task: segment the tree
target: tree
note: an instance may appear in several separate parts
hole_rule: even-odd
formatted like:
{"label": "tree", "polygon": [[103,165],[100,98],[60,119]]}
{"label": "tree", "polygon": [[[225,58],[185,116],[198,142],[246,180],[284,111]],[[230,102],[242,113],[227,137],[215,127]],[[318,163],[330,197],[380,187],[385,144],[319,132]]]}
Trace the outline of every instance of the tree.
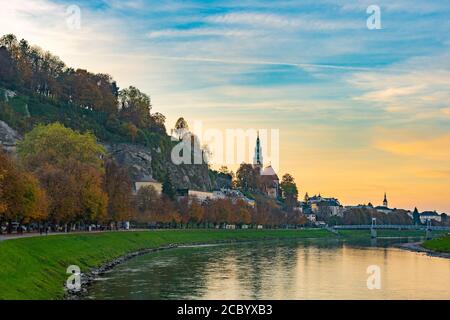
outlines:
{"label": "tree", "polygon": [[166,174],[162,184],[162,194],[171,200],[175,200],[175,194],[176,196],[175,188],[174,188],[169,174]]}
{"label": "tree", "polygon": [[73,160],[85,164],[90,165],[100,170],[103,166],[103,158],[106,153],[104,147],[98,144],[94,135],[90,133],[81,133],[65,127],[59,123],[54,123],[49,125],[38,125],[33,130],[26,134],[24,140],[18,144],[18,151],[19,155],[26,165],[32,168],[38,167],[45,163],[59,167],[64,167],[68,160]]}
{"label": "tree", "polygon": [[236,173],[237,183],[238,186],[245,191],[256,191],[259,189],[260,181],[260,176],[259,171],[256,167],[255,169],[251,164],[242,163]]}
{"label": "tree", "polygon": [[191,199],[191,203],[189,207],[189,215],[191,219],[192,222],[198,225],[198,224],[202,222],[204,218],[204,213],[205,215],[204,209],[196,198],[192,198],[194,199]]}
{"label": "tree", "polygon": [[45,193],[41,187],[38,181],[32,174],[17,166],[7,155],[0,151],[0,171],[1,175],[0,184],[0,204],[1,208],[0,213],[0,223],[5,220],[9,220],[9,232],[11,232],[12,221],[17,221],[20,225],[34,221],[43,221],[47,216],[47,198]]}
{"label": "tree", "polygon": [[285,204],[287,211],[291,212],[296,205],[297,204],[298,196],[298,190],[295,182],[293,177],[289,174],[285,174],[282,178],[282,180],[280,186],[282,191],[282,195],[285,201]]}
{"label": "tree", "polygon": [[150,99],[147,95],[143,93],[135,87],[131,86],[126,89],[122,89],[119,93],[120,114],[122,118],[132,123],[139,128],[145,128],[151,126],[151,118],[150,114],[152,106]]}
{"label": "tree", "polygon": [[161,199],[154,187],[150,185],[151,186],[144,186],[139,189],[136,196],[137,220],[141,222],[157,222],[157,217],[159,213],[158,212],[162,205],[161,203]]}
{"label": "tree", "polygon": [[56,225],[77,222],[87,223],[104,221],[106,217],[108,201],[108,196],[103,190],[103,177],[104,171],[102,158],[105,153],[104,148],[96,142],[95,136],[89,133],[81,134],[57,123],[45,126],[41,125],[37,126],[25,136],[24,140],[18,145],[18,154],[30,170],[36,174],[45,190],[49,199],[49,210],[50,218]]}
{"label": "tree", "polygon": [[[2,151],[0,149],[0,216],[5,212],[7,207],[5,197],[4,199],[3,183],[5,176],[7,172],[5,168],[2,168],[2,164],[3,166],[7,160],[5,160],[6,158]],[[1,225],[1,220],[0,222],[0,227]],[[1,228],[0,231],[1,233]]]}
{"label": "tree", "polygon": [[176,121],[175,126],[175,133],[180,140],[183,139],[184,135],[189,132],[189,127],[187,121],[182,117],[181,117]]}
{"label": "tree", "polygon": [[108,216],[109,220],[114,222],[125,221],[131,218],[133,212],[132,193],[132,184],[127,169],[120,167],[113,159],[108,159],[105,164],[105,170],[104,189],[108,197]]}
{"label": "tree", "polygon": [[0,82],[15,84],[17,80],[17,69],[16,64],[12,57],[11,56],[10,52],[4,47],[0,47]]}
{"label": "tree", "polygon": [[420,219],[420,215],[417,208],[416,206],[413,212],[413,222],[416,226],[417,225],[421,224]]}

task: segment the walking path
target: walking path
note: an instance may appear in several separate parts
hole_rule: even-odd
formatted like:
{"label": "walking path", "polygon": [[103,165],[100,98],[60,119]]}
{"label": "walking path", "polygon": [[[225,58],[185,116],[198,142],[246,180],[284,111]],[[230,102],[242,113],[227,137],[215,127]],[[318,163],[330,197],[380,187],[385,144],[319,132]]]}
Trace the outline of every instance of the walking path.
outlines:
{"label": "walking path", "polygon": [[46,233],[41,234],[37,232],[30,233],[16,234],[9,234],[11,235],[6,234],[0,235],[0,242],[3,241],[23,238],[38,237],[54,236],[59,235],[82,234],[104,233],[107,232],[130,232],[145,231],[149,231],[149,229],[131,229],[133,230],[129,230],[111,231],[110,230],[104,231],[84,231],[68,232],[69,233],[62,232],[51,232],[47,234],[44,234]]}

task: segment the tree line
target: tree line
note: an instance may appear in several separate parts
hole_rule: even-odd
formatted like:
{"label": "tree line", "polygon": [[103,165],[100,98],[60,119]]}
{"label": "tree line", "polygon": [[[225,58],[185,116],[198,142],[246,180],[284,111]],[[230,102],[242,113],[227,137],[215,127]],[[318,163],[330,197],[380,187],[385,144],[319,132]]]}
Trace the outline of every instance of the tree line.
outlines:
{"label": "tree line", "polygon": [[136,139],[139,129],[146,129],[156,132],[165,133],[165,117],[161,113],[151,113],[152,105],[149,97],[134,86],[120,90],[116,82],[110,75],[101,73],[95,74],[83,69],[76,69],[69,67],[58,57],[36,46],[31,46],[26,39],[19,40],[11,33],[0,38],[0,83],[14,90],[24,91],[44,97],[56,103],[71,105],[87,110],[103,113],[108,117],[108,121],[113,123],[117,120],[123,121],[122,128],[131,138]]}
{"label": "tree line", "polygon": [[118,228],[119,222],[132,220],[141,225],[152,225],[160,227],[205,227],[222,226],[226,224],[260,224],[273,227],[286,223],[303,224],[307,222],[298,215],[284,213],[275,200],[260,196],[256,197],[256,207],[252,207],[242,200],[226,199],[219,199],[202,202],[195,198],[176,198],[175,189],[167,175],[163,185],[162,194],[158,194],[153,187],[142,187],[135,195],[127,169],[120,166],[109,156],[103,146],[97,143],[96,137],[91,133],[80,133],[57,123],[47,125],[39,125],[25,135],[24,139],[18,144],[16,156],[12,156],[0,150],[0,225],[7,225],[8,232],[12,232],[13,222],[17,223],[20,231],[25,225],[46,226],[59,231],[66,231],[86,228],[91,225],[99,225],[103,228]]}

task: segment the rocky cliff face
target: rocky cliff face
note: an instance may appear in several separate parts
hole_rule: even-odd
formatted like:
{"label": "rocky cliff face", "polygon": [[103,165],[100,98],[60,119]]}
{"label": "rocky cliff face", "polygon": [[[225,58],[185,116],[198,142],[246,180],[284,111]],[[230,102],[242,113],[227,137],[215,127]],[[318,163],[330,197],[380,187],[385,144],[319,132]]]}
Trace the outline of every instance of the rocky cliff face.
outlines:
{"label": "rocky cliff face", "polygon": [[173,184],[177,188],[187,188],[197,190],[211,190],[215,187],[212,183],[207,165],[175,165],[170,160],[170,156],[162,155],[160,148],[153,150],[142,145],[124,144],[104,145],[108,151],[117,162],[128,169],[132,181],[143,181],[156,180],[153,170],[152,161],[156,154],[165,159],[163,165],[164,171],[168,172]]}
{"label": "rocky cliff face", "polygon": [[214,188],[213,184],[209,175],[208,166],[206,165],[174,165],[171,161],[168,165],[168,171],[175,187],[180,188],[187,188],[195,190],[208,191]]}
{"label": "rocky cliff face", "polygon": [[0,147],[7,151],[12,153],[15,152],[16,148],[17,142],[21,140],[21,136],[18,133],[18,132],[13,129],[7,124],[4,122],[0,120]]}

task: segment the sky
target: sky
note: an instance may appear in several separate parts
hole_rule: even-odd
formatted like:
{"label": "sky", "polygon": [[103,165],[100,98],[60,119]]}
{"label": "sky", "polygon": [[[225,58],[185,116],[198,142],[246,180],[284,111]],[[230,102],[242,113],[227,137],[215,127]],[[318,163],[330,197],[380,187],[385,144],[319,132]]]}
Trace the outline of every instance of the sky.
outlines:
{"label": "sky", "polygon": [[[245,0],[190,1],[98,0],[81,1],[45,0],[8,0],[0,3],[0,34],[12,33],[57,55],[70,66],[111,74],[122,88],[133,84],[151,96],[154,110],[166,114],[168,130],[181,115],[190,123],[201,121],[205,129],[279,129],[279,176],[287,172],[295,177],[301,196],[305,193],[336,197],[344,204],[372,203],[379,206],[386,191],[390,207],[450,212],[450,0],[393,0],[347,1],[339,0],[267,1]],[[368,29],[366,20],[372,15],[365,10],[371,5],[379,5],[381,16],[381,29]],[[80,11],[79,28],[74,19],[78,7]],[[263,151],[267,152],[269,141],[263,141]]]}

